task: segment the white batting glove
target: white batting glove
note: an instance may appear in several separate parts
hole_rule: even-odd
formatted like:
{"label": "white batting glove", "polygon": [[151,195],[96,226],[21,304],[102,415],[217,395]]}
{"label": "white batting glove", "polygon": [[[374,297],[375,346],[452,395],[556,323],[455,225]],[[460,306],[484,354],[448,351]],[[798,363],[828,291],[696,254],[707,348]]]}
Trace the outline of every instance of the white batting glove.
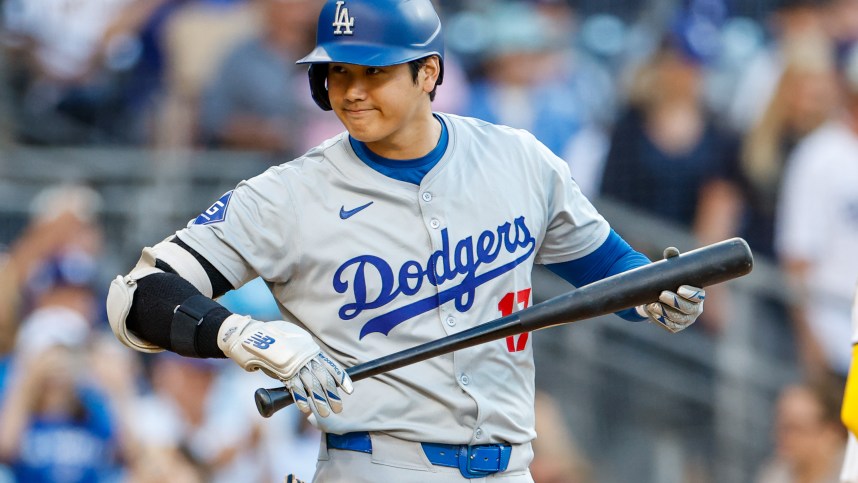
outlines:
{"label": "white batting glove", "polygon": [[342,388],[348,395],[353,392],[352,382],[345,370],[324,353],[308,332],[293,324],[283,321],[260,322],[247,317],[234,314],[226,318],[219,330],[218,344],[222,351],[247,371],[263,370],[269,376],[283,381],[290,390],[298,408],[308,416],[312,411],[325,418],[330,412],[339,413],[342,409],[342,402],[337,388]]}
{"label": "white batting glove", "polygon": [[676,292],[666,291],[661,292],[658,302],[646,304],[636,307],[636,312],[641,316],[646,318],[673,333],[679,332],[694,323],[703,311],[703,303],[705,299],[705,290],[687,285],[682,285]]}

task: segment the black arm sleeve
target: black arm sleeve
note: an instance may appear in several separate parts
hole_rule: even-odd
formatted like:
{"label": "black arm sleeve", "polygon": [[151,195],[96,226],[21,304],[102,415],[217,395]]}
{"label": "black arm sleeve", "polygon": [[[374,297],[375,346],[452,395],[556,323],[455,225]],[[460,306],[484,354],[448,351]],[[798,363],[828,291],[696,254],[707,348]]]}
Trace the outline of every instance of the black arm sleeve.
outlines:
{"label": "black arm sleeve", "polygon": [[[171,331],[175,308],[190,298],[201,294],[194,286],[178,275],[166,272],[149,275],[139,280],[137,288],[134,293],[132,307],[126,319],[127,328],[143,339],[168,350],[173,350],[171,343]],[[207,313],[196,330],[194,344],[198,357],[205,358],[222,358],[226,357],[217,345],[217,335],[222,322],[231,314],[226,308],[220,307]]]}

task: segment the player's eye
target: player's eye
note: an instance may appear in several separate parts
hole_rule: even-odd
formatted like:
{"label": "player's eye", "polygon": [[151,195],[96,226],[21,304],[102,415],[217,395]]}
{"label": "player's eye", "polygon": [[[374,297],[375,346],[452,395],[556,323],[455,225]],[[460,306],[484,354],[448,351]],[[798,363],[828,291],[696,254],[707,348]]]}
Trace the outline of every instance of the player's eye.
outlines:
{"label": "player's eye", "polygon": [[366,70],[366,74],[369,75],[377,75],[383,72],[381,68],[375,67],[368,67]]}
{"label": "player's eye", "polygon": [[339,65],[330,65],[329,68],[329,73],[332,74],[340,74],[345,73],[346,69],[343,66]]}

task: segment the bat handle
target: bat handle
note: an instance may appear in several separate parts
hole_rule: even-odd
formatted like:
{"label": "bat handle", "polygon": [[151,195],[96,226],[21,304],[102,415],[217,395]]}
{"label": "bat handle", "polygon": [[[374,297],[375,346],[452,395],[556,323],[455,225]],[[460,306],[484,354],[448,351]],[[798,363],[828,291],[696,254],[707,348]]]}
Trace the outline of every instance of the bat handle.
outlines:
{"label": "bat handle", "polygon": [[260,388],[255,391],[254,398],[259,414],[267,418],[271,416],[276,412],[292,404],[293,399],[289,390],[285,386],[276,388]]}

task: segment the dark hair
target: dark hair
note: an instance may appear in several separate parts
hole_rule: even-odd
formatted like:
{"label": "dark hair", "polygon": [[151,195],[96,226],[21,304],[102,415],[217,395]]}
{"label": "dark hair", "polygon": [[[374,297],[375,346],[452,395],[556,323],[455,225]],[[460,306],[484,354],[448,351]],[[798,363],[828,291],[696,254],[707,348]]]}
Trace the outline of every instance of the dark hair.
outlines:
{"label": "dark hair", "polygon": [[[411,72],[413,81],[416,83],[419,70],[427,63],[428,59],[435,55],[431,55],[426,57],[421,58],[408,62]],[[430,101],[434,101],[437,89],[437,83],[429,94]]]}

